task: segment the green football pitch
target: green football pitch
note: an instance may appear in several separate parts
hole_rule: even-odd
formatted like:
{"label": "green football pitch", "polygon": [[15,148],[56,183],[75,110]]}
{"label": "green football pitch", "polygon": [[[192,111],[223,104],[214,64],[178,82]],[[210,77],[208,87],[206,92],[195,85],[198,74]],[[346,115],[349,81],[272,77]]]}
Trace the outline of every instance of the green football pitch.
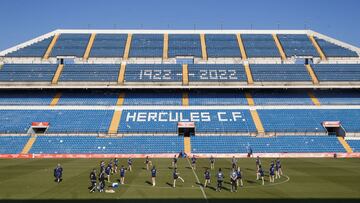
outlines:
{"label": "green football pitch", "polygon": [[[262,164],[266,170],[265,183],[263,187],[260,181],[256,181],[255,160],[251,158],[237,160],[243,172],[244,186],[236,192],[230,192],[229,178],[231,163],[231,159],[217,159],[215,163],[215,170],[211,170],[211,185],[207,188],[202,187],[204,180],[204,171],[209,165],[209,159],[198,159],[196,170],[191,169],[189,159],[179,159],[178,170],[185,182],[177,181],[177,188],[171,188],[172,176],[171,159],[151,159],[158,171],[155,188],[150,185],[150,172],[145,169],[144,159],[133,159],[133,172],[126,172],[125,184],[115,189],[115,193],[89,193],[89,174],[92,168],[99,168],[100,159],[0,159],[0,200],[16,201],[23,200],[57,200],[62,201],[77,200],[87,202],[100,199],[104,201],[149,202],[178,202],[182,201],[193,202],[209,202],[241,200],[252,201],[272,200],[277,202],[283,200],[293,200],[304,201],[308,200],[325,202],[334,201],[360,201],[360,159],[282,159],[284,176],[272,183],[268,181],[268,170],[271,159],[262,159]],[[223,191],[219,192],[215,191],[216,182],[215,175],[218,168],[222,168],[226,178]],[[58,162],[64,167],[63,180],[60,184],[54,183],[53,170]],[[111,177],[111,182],[116,182],[119,178],[119,173]],[[126,165],[126,159],[119,159],[120,164]]]}

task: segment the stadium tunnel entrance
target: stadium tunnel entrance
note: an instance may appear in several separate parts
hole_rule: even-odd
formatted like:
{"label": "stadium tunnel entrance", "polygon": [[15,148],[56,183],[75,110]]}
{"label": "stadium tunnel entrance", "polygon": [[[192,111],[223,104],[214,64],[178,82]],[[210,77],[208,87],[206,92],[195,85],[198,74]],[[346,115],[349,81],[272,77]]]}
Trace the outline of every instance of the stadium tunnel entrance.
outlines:
{"label": "stadium tunnel entrance", "polygon": [[323,127],[327,130],[327,134],[330,135],[336,136],[345,137],[346,133],[345,128],[344,130],[343,126],[342,126],[340,121],[326,121],[322,122]]}
{"label": "stadium tunnel entrance", "polygon": [[186,137],[195,136],[195,123],[193,122],[178,122],[178,135],[181,136]]}
{"label": "stadium tunnel entrance", "polygon": [[28,131],[28,134],[44,134],[47,130],[49,126],[49,122],[32,122],[30,127]]}

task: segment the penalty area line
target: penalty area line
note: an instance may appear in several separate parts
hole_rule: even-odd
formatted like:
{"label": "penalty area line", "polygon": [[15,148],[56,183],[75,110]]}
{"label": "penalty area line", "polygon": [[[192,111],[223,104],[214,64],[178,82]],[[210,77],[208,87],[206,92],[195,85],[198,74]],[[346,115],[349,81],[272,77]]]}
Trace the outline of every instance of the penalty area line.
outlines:
{"label": "penalty area line", "polygon": [[206,201],[207,203],[208,201],[208,200],[205,192],[203,186],[202,186],[200,181],[196,173],[191,164],[189,160],[189,158],[187,158],[187,160],[191,169],[192,169],[192,171],[196,179],[196,181],[197,181],[202,192],[203,196]]}

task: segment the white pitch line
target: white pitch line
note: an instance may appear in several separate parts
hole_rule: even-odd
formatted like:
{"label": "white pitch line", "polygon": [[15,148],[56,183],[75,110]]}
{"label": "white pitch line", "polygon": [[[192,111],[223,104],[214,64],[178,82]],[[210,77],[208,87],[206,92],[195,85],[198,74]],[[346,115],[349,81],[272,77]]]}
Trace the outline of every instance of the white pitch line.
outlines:
{"label": "white pitch line", "polygon": [[196,179],[196,180],[199,184],[200,189],[201,189],[203,196],[206,201],[207,202],[208,202],[206,194],[202,186],[201,187],[201,183],[196,173],[191,164],[189,160],[189,158],[186,158],[189,164],[189,165],[191,168]]}

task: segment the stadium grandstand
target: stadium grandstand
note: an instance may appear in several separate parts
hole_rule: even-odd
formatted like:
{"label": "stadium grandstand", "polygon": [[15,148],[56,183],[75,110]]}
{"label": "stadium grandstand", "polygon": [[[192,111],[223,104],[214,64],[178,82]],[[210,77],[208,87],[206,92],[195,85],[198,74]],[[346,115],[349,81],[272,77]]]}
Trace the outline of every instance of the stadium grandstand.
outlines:
{"label": "stadium grandstand", "polygon": [[202,157],[230,157],[236,155],[245,157],[250,149],[263,157],[332,157],[335,153],[339,157],[360,157],[360,49],[351,45],[310,30],[57,30],[0,52],[0,157],[105,157],[109,156],[130,157],[143,157],[147,155],[170,157],[182,151]]}

